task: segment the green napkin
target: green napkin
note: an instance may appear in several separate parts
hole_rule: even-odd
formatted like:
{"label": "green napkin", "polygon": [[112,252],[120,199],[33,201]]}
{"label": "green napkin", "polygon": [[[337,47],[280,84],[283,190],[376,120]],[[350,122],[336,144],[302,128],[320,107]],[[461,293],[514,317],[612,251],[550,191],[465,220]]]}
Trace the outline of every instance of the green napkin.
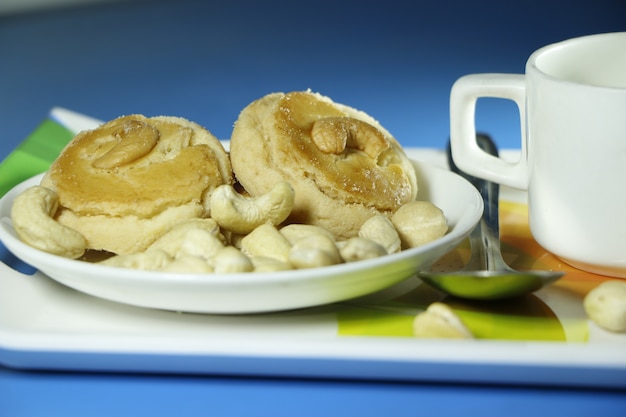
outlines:
{"label": "green napkin", "polygon": [[68,142],[74,137],[74,133],[67,128],[51,119],[46,119],[12,152],[10,153],[0,165],[0,197],[10,190],[15,185],[33,176],[46,171],[52,162],[59,154]]}

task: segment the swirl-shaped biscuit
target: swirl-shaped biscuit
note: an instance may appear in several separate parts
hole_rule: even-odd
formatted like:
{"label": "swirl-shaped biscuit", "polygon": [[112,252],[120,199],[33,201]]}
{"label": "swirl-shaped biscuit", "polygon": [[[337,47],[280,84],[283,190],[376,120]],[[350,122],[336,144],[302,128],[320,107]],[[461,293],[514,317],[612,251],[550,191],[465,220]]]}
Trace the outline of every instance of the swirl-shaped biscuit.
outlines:
{"label": "swirl-shaped biscuit", "polygon": [[311,224],[325,227],[341,238],[356,237],[359,228],[367,219],[378,213],[389,215],[405,203],[415,200],[417,193],[417,182],[414,168],[399,144],[379,123],[365,113],[335,102],[314,92],[271,93],[252,103],[241,112],[234,126],[230,147],[231,162],[237,179],[252,196],[265,194],[278,181],[288,181],[295,190],[295,207],[287,222]]}
{"label": "swirl-shaped biscuit", "polygon": [[115,119],[93,130],[81,132],[65,148],[51,166],[41,184],[57,192],[60,208],[56,216],[59,222],[77,230],[86,237],[88,249],[104,250],[119,254],[128,254],[142,251],[179,221],[207,216],[209,194],[220,185],[233,183],[233,175],[228,156],[218,139],[201,126],[182,118],[164,116],[148,118],[141,115],[130,115]]}

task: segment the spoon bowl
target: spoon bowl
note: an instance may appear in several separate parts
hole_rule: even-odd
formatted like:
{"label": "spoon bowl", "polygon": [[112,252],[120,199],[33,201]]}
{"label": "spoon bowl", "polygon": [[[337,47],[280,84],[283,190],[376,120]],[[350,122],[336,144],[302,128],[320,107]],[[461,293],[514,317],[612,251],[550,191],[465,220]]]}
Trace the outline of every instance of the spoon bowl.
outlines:
{"label": "spoon bowl", "polygon": [[564,274],[551,271],[527,271],[529,272],[511,270],[491,271],[463,269],[459,271],[444,273],[423,272],[417,275],[426,283],[448,294],[461,298],[479,300],[495,300],[518,297],[535,291],[558,280]]}
{"label": "spoon bowl", "polygon": [[[449,144],[447,150],[448,163],[452,171],[464,177],[479,190],[484,202],[484,208],[483,215],[479,223],[470,235],[470,242],[472,254],[468,263],[462,270],[451,272],[419,272],[418,277],[428,284],[448,294],[462,298],[480,300],[493,300],[517,297],[525,295],[555,282],[563,276],[563,272],[538,270],[528,271],[518,271],[509,267],[503,259],[500,250],[498,211],[499,186],[491,182],[471,176],[459,170],[452,158]],[[492,155],[497,155],[497,148],[489,136],[478,134],[477,141],[479,146]]]}

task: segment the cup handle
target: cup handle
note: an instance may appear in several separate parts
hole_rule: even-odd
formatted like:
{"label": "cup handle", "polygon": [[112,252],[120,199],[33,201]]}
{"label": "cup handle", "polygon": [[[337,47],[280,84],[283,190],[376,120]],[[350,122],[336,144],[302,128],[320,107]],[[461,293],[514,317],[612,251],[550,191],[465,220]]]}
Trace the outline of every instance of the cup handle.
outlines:
{"label": "cup handle", "polygon": [[[526,91],[525,76],[518,74],[474,74],[460,77],[453,85],[450,96],[450,133],[452,157],[455,163],[461,170],[470,174],[490,181],[520,189],[527,189],[528,181],[526,134]],[[521,138],[521,156],[519,161],[513,163],[487,153],[480,148],[476,141],[475,114],[476,102],[479,97],[488,97],[508,99],[516,103],[520,114]]]}

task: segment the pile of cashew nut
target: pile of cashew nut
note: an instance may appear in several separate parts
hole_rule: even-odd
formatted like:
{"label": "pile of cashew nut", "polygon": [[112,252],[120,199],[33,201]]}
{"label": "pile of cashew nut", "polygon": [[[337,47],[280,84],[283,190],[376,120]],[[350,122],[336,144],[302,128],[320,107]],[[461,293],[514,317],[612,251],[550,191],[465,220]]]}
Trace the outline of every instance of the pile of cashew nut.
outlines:
{"label": "pile of cashew nut", "polygon": [[[125,255],[115,255],[101,262],[106,265],[145,270],[196,273],[266,272],[319,267],[383,256],[426,243],[445,234],[447,227],[440,209],[428,202],[416,201],[405,205],[390,217],[375,215],[363,224],[357,236],[346,240],[339,240],[330,232],[322,227],[304,224],[289,224],[281,226],[293,209],[295,192],[288,182],[278,182],[267,194],[254,198],[238,193],[232,185],[222,185],[214,190],[209,201],[210,217],[181,222],[159,238],[144,252]],[[80,233],[55,221],[54,216],[58,206],[56,192],[41,186],[33,186],[15,198],[12,213],[13,227],[24,242],[41,250],[70,258],[80,258],[86,250],[86,240]],[[435,218],[441,221],[429,222],[427,218]]]}
{"label": "pile of cashew nut", "polygon": [[[584,297],[583,306],[588,318],[601,328],[610,332],[617,333],[626,332],[626,281],[610,280],[602,283],[594,288]],[[449,305],[439,302],[434,302],[424,311],[415,316],[413,322],[413,335],[418,338],[474,339],[471,331]]]}

